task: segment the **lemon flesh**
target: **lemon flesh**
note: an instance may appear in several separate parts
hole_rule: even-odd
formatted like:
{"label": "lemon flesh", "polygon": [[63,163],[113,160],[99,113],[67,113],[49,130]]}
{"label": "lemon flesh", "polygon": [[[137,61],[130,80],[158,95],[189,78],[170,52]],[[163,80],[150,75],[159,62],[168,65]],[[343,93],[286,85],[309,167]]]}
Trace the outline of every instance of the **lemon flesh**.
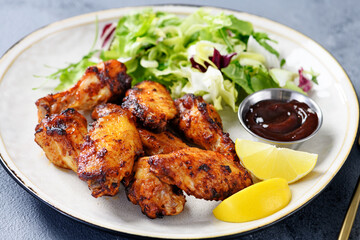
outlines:
{"label": "lemon flesh", "polygon": [[259,179],[264,180],[274,178],[282,178],[286,179],[288,183],[292,183],[307,175],[315,166],[319,155],[285,148],[278,148],[272,145],[264,143],[240,139],[237,139],[235,144],[236,152],[240,159],[243,166]]}
{"label": "lemon flesh", "polygon": [[278,211],[287,206],[291,199],[291,192],[287,182],[285,179],[276,178],[257,183],[238,192],[221,202],[213,211],[215,217],[220,220],[228,222],[245,222],[260,219],[268,216]]}

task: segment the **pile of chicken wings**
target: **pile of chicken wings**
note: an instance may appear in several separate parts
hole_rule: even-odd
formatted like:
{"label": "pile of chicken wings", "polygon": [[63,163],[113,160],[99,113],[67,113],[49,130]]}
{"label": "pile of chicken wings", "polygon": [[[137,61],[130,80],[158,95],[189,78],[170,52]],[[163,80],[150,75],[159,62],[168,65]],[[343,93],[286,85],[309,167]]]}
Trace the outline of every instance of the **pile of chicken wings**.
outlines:
{"label": "pile of chicken wings", "polygon": [[[222,200],[252,184],[251,176],[240,164],[235,151],[234,143],[223,129],[221,118],[212,105],[207,103],[199,96],[188,94],[174,101],[165,87],[159,83],[150,81],[143,81],[131,88],[132,79],[126,73],[126,66],[114,59],[88,68],[82,78],[71,88],[62,92],[48,95],[35,101],[38,111],[38,123],[35,129],[35,141],[43,150],[50,161],[57,166],[73,170],[81,180],[86,181],[93,197],[112,196],[118,193],[122,182],[128,198],[131,202],[140,206],[143,213],[150,218],[154,218],[170,215],[176,215],[183,211],[186,200],[184,192],[197,198],[208,200]],[[90,114],[94,121],[89,124],[83,114]]]}

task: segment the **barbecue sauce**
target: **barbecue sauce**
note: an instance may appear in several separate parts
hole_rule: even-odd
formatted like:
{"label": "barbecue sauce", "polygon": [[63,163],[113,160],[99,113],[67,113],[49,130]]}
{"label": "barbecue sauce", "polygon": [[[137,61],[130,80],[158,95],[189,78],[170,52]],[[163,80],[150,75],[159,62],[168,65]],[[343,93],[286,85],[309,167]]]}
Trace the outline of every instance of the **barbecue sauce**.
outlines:
{"label": "barbecue sauce", "polygon": [[250,130],[261,137],[271,140],[280,141],[296,141],[305,138],[310,135],[316,130],[318,123],[318,116],[307,104],[296,100],[287,101],[273,100],[263,100],[251,106],[245,116],[245,123]]}

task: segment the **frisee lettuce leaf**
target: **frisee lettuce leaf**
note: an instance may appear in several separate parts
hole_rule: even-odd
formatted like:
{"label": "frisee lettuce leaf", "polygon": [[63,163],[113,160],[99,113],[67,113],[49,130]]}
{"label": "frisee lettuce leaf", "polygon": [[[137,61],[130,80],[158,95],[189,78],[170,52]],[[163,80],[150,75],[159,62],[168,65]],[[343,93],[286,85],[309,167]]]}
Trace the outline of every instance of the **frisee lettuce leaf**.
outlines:
{"label": "frisee lettuce leaf", "polygon": [[273,41],[271,42],[277,43],[277,42],[269,38],[269,37],[266,33],[260,32],[255,32],[257,33],[253,33],[253,36],[256,41],[268,51],[273,54],[277,57],[279,58],[280,55],[278,51],[273,48],[268,42],[269,41]]}
{"label": "frisee lettuce leaf", "polygon": [[[74,85],[74,83],[80,79],[84,73],[87,68],[91,66],[96,65],[97,63],[90,60],[93,56],[93,55],[99,51],[100,50],[95,50],[91,51],[86,55],[79,61],[75,63],[71,63],[67,66],[63,68],[57,70],[56,72],[44,77],[47,79],[55,80],[59,80],[59,84],[55,87],[54,91],[60,91],[68,88]],[[34,90],[36,89],[38,88],[34,88]]]}

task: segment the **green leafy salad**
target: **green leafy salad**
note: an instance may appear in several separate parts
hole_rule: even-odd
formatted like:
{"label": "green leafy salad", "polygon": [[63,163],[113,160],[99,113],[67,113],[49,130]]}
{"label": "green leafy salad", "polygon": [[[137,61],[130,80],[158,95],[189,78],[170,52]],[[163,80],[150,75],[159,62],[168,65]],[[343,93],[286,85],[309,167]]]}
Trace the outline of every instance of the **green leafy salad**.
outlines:
{"label": "green leafy salad", "polygon": [[274,40],[270,39],[266,33],[255,31],[251,23],[239,19],[232,15],[220,14],[214,15],[204,9],[200,9],[192,14],[184,18],[165,12],[155,12],[151,9],[146,9],[139,12],[135,12],[120,18],[118,23],[109,23],[104,26],[99,37],[102,45],[100,49],[92,50],[78,62],[58,71],[47,77],[51,79],[59,79],[60,83],[55,90],[62,90],[69,87],[79,80],[86,68],[101,61],[116,59],[124,63],[127,68],[127,72],[133,79],[133,85],[144,80],[150,80],[158,82],[166,86],[174,99],[188,93],[192,93],[203,96],[205,100],[213,104],[218,111],[227,106],[236,111],[238,105],[245,96],[262,89],[269,88],[286,88],[305,93],[311,89],[313,83],[317,83],[315,73],[305,71],[301,68],[295,73],[282,68],[286,60],[281,59]]}

